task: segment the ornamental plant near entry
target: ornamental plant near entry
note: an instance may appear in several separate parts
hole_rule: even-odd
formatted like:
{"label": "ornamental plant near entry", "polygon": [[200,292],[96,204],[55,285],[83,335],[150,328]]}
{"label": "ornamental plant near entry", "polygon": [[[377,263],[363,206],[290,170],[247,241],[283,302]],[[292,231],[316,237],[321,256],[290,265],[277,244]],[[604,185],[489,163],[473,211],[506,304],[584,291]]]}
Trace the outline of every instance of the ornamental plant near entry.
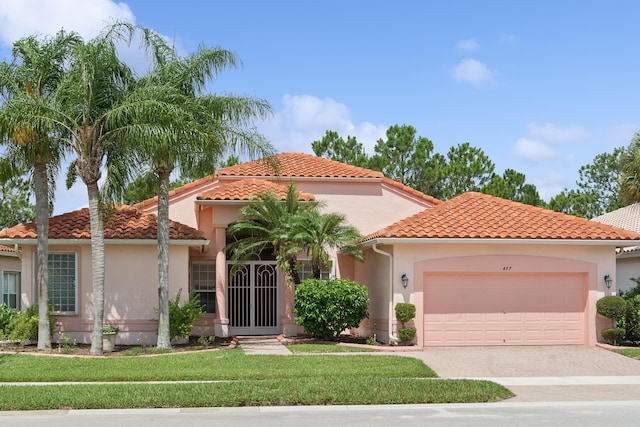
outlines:
{"label": "ornamental plant near entry", "polygon": [[417,331],[415,327],[405,327],[405,323],[411,321],[415,316],[416,312],[415,305],[410,303],[397,303],[395,309],[396,318],[402,325],[402,327],[398,329],[398,336],[402,342],[407,342],[412,341],[415,337]]}
{"label": "ornamental plant near entry", "polygon": [[603,316],[612,319],[612,328],[605,329],[601,331],[602,337],[608,342],[615,345],[625,337],[625,329],[623,328],[615,327],[615,323],[624,318],[626,311],[626,302],[621,296],[610,295],[599,299],[596,303],[597,312]]}
{"label": "ornamental plant near entry", "polygon": [[296,323],[303,326],[306,332],[320,338],[337,338],[345,329],[357,327],[363,319],[367,318],[369,301],[368,294],[368,289],[364,286],[346,279],[333,279],[328,281],[317,279],[308,279],[297,285],[295,293],[295,302],[293,311],[296,316]]}

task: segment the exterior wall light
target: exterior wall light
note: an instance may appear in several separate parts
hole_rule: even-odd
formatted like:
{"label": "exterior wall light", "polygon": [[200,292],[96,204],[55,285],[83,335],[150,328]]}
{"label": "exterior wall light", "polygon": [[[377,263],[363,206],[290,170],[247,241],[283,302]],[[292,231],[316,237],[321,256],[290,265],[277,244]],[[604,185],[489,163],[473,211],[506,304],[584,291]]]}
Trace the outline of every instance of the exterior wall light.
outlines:
{"label": "exterior wall light", "polygon": [[404,273],[403,273],[401,277],[402,284],[404,288],[407,288],[409,280],[408,276]]}
{"label": "exterior wall light", "polygon": [[609,274],[606,274],[604,277],[604,281],[608,289],[611,288],[612,284],[612,280]]}

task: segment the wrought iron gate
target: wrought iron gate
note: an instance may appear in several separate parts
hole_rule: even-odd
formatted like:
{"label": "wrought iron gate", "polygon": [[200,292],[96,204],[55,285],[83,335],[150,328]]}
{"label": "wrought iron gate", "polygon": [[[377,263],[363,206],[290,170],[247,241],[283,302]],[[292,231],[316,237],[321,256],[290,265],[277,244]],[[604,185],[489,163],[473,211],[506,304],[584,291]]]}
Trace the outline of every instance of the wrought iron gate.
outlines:
{"label": "wrought iron gate", "polygon": [[278,333],[278,276],[275,262],[256,261],[247,263],[237,267],[234,273],[232,263],[228,263],[228,313],[230,321],[230,334],[235,335],[269,335]]}

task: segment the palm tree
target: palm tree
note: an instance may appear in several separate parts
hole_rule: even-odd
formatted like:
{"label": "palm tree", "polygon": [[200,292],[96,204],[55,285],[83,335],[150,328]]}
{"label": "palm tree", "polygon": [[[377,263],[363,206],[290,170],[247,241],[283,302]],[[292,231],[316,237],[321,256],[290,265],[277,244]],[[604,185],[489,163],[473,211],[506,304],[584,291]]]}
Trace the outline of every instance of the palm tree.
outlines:
{"label": "palm tree", "polygon": [[290,184],[287,188],[285,199],[281,200],[274,191],[268,191],[260,194],[240,210],[240,219],[228,227],[228,235],[236,240],[229,243],[225,249],[230,255],[231,260],[240,264],[258,256],[265,251],[272,251],[275,256],[279,268],[286,273],[290,281],[297,285],[301,282],[297,266],[297,256],[303,250],[303,246],[292,238],[294,225],[297,217],[306,211],[317,208],[318,202],[314,201],[300,202],[299,194],[294,184]]}
{"label": "palm tree", "polygon": [[343,214],[335,213],[322,213],[317,209],[309,209],[300,213],[295,220],[291,238],[300,245],[310,258],[313,277],[319,280],[322,269],[326,269],[330,264],[328,249],[340,249],[345,253],[361,261],[364,259],[362,251],[359,246],[359,241],[362,237],[356,228],[346,224],[346,218]]}
{"label": "palm tree", "polygon": [[48,223],[50,203],[53,199],[55,179],[58,173],[64,149],[60,141],[56,125],[39,117],[43,110],[52,100],[52,96],[64,75],[66,62],[69,56],[70,50],[79,40],[78,34],[60,31],[53,37],[40,40],[34,35],[21,39],[13,44],[13,63],[0,62],[0,92],[4,101],[0,110],[0,133],[3,143],[8,143],[7,158],[20,168],[32,171],[35,194],[37,233],[37,269],[36,276],[39,306],[38,343],[38,350],[51,349],[51,340],[49,320],[48,283]]}
{"label": "palm tree", "polygon": [[621,173],[620,186],[620,199],[625,204],[629,204],[640,201],[640,132],[636,132],[629,146],[625,149],[620,158],[620,169]]}
{"label": "palm tree", "polygon": [[133,96],[160,103],[163,114],[157,114],[149,121],[136,123],[137,131],[145,138],[136,138],[136,144],[131,147],[140,164],[148,165],[158,180],[158,237],[159,297],[158,348],[170,348],[169,317],[169,255],[169,210],[168,197],[170,177],[176,168],[191,172],[204,168],[211,172],[224,153],[232,148],[252,156],[267,156],[273,153],[273,149],[262,136],[248,126],[253,118],[265,118],[271,111],[269,104],[258,98],[226,95],[220,96],[203,94],[206,84],[225,68],[234,67],[238,61],[233,53],[219,48],[201,48],[183,59],[158,36],[145,29],[145,37],[152,42],[153,52],[163,52],[164,56],[156,59],[156,67],[139,82],[139,87]]}

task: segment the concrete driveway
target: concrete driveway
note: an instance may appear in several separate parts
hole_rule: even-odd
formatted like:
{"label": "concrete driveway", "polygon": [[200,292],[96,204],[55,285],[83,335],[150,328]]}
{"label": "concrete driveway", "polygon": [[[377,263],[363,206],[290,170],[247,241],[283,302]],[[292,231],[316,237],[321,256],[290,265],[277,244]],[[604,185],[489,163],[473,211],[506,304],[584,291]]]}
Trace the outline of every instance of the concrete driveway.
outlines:
{"label": "concrete driveway", "polygon": [[508,401],[521,402],[544,401],[612,401],[617,400],[632,401],[640,401],[640,361],[625,357],[602,348],[581,346],[497,346],[495,347],[456,347],[430,348],[420,352],[405,354],[422,360],[442,378],[462,378],[485,379],[499,383],[510,389],[516,396]]}

